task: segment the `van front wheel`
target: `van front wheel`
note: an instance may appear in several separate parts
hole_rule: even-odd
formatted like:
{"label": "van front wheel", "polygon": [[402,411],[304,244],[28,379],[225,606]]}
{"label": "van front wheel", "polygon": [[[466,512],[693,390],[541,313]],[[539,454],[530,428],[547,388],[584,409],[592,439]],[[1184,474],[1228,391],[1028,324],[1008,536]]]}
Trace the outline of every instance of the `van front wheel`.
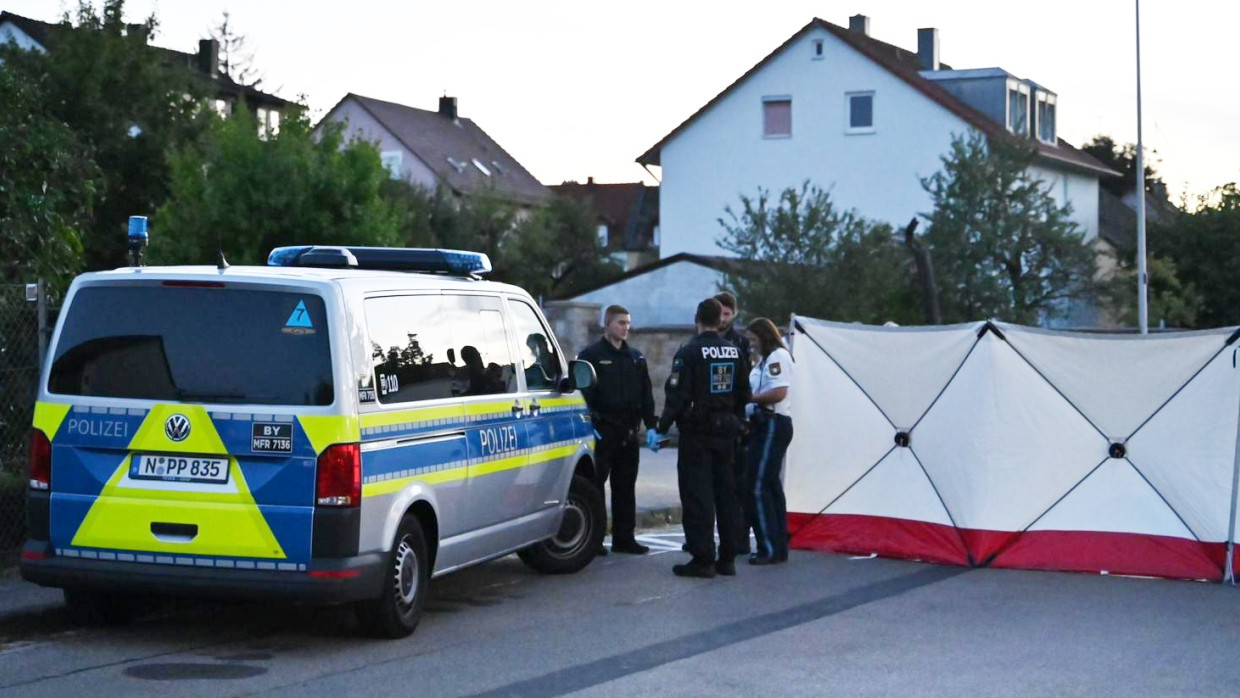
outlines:
{"label": "van front wheel", "polygon": [[576,572],[585,567],[595,556],[604,538],[607,520],[606,506],[602,495],[591,481],[579,475],[575,475],[572,480],[559,531],[553,537],[519,551],[518,555],[523,562],[536,571],[551,574],[563,574]]}
{"label": "van front wheel", "polygon": [[395,639],[409,636],[416,629],[424,610],[430,575],[429,557],[422,528],[416,517],[407,514],[397,530],[383,575],[384,584],[380,598],[356,603],[355,611],[363,630],[374,636]]}

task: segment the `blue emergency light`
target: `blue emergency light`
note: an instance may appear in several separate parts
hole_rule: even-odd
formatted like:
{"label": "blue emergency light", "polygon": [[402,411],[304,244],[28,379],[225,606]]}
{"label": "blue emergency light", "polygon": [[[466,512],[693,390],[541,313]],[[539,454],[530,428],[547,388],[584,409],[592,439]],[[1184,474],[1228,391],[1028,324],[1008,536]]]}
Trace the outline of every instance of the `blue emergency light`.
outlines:
{"label": "blue emergency light", "polygon": [[149,241],[148,226],[148,218],[144,216],[130,216],[128,223],[128,247],[132,266],[143,266],[144,251]]}
{"label": "blue emergency light", "polygon": [[289,246],[272,249],[267,261],[268,266],[341,268],[447,274],[459,276],[481,275],[493,271],[488,255],[482,253],[456,250],[421,248],[402,248],[335,246]]}

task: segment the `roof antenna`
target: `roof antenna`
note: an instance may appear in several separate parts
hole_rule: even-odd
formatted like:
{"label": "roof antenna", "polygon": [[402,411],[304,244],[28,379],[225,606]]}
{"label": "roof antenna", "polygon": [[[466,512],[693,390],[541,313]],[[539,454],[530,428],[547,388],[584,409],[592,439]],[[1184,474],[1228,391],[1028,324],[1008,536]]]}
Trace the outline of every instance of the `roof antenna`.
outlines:
{"label": "roof antenna", "polygon": [[219,228],[217,226],[217,258],[216,265],[218,270],[222,272],[230,266],[225,257],[222,244],[222,234]]}

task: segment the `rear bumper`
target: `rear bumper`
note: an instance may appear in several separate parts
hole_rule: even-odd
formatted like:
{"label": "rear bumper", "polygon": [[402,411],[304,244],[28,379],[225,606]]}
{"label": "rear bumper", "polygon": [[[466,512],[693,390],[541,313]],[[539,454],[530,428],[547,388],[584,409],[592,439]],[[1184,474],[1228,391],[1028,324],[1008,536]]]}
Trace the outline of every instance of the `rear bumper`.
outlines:
{"label": "rear bumper", "polygon": [[28,540],[21,552],[20,571],[23,579],[43,586],[129,593],[247,599],[280,599],[321,603],[336,603],[376,598],[380,595],[386,556],[380,552],[346,558],[314,559],[307,567],[309,571],[272,571],[207,567],[190,564],[167,564],[91,559],[58,555],[47,541]]}

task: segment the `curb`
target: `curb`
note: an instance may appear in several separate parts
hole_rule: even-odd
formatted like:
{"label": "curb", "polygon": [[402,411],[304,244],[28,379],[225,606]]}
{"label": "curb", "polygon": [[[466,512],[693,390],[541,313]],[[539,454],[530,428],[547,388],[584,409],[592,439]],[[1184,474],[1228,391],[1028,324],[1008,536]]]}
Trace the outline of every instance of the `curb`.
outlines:
{"label": "curb", "polygon": [[679,525],[682,521],[682,509],[680,505],[670,507],[650,510],[639,510],[636,514],[636,523],[638,528],[660,528],[675,525]]}

